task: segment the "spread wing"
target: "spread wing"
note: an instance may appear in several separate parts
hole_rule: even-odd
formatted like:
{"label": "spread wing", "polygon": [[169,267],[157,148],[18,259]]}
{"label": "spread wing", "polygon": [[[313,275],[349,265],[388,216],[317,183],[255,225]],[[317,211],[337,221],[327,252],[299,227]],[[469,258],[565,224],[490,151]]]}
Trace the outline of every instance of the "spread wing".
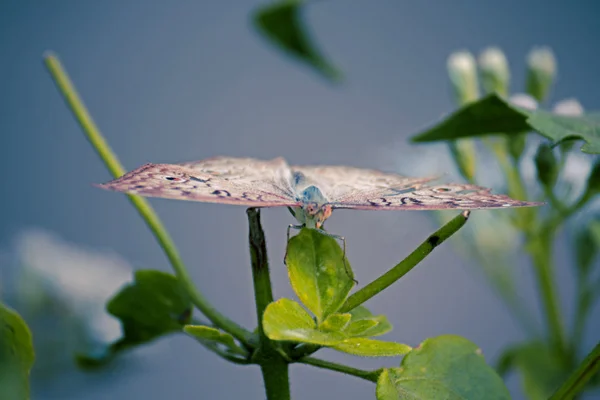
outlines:
{"label": "spread wing", "polygon": [[372,193],[378,193],[381,191],[389,191],[391,187],[398,192],[409,191],[421,187],[424,183],[435,179],[435,177],[415,178],[407,177],[396,174],[383,172],[375,170],[365,169],[343,166],[295,166],[291,168],[296,174],[300,173],[306,180],[306,185],[311,184],[317,185],[331,203],[344,203],[349,199],[359,195],[373,198]]}
{"label": "spread wing", "polygon": [[249,207],[298,206],[291,184],[292,172],[283,158],[266,161],[244,158],[219,157],[201,161],[176,164],[147,164],[132,171],[115,180],[98,186],[105,189],[143,196],[195,201],[241,205]]}
{"label": "spread wing", "polygon": [[542,205],[545,203],[527,202],[513,199],[505,195],[492,194],[491,189],[469,184],[447,184],[443,185],[428,186],[424,185],[406,189],[393,187],[361,193],[359,192],[350,194],[339,201],[332,204],[333,208],[365,209],[378,210],[433,210],[456,209],[468,210],[536,206]]}
{"label": "spread wing", "polygon": [[531,206],[538,206],[544,203],[526,202],[512,199],[505,195],[492,194],[490,189],[478,186],[466,184],[426,185],[426,183],[437,178],[433,177],[419,178],[412,178],[390,173],[385,173],[380,171],[340,166],[318,166],[314,167],[294,166],[292,171],[302,173],[311,184],[316,184],[322,189],[333,208],[361,209],[370,210],[427,210],[501,208]]}

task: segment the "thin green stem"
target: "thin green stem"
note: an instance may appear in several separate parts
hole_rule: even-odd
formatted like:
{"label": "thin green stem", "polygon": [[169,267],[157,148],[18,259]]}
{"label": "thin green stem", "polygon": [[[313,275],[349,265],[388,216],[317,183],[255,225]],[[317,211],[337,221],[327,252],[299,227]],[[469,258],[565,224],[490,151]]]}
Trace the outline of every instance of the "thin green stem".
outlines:
{"label": "thin green stem", "polygon": [[438,246],[455,233],[466,223],[470,214],[469,210],[463,212],[454,218],[429,237],[408,256],[394,267],[375,280],[353,294],[349,297],[339,311],[341,313],[349,311],[363,303],[391,285],[411,270]]}
{"label": "thin green stem", "polygon": [[[166,255],[174,270],[176,275],[189,295],[193,303],[214,325],[231,334],[243,343],[247,343],[252,334],[217,311],[196,288],[170,236],[157,215],[146,199],[128,194],[129,199],[152,232]],[[87,138],[114,178],[121,176],[126,172],[99,130],[77,92],[66,71],[55,54],[45,54],[44,61],[46,66],[59,91],[63,96]]]}
{"label": "thin green stem", "polygon": [[315,366],[321,368],[343,373],[361,378],[367,380],[371,382],[376,382],[381,372],[381,369],[371,371],[358,369],[341,364],[320,359],[312,357],[305,357],[297,361],[300,363]]}
{"label": "thin green stem", "polygon": [[596,374],[600,371],[600,341],[586,357],[579,366],[556,391],[548,400],[569,400],[583,390],[587,382]]}

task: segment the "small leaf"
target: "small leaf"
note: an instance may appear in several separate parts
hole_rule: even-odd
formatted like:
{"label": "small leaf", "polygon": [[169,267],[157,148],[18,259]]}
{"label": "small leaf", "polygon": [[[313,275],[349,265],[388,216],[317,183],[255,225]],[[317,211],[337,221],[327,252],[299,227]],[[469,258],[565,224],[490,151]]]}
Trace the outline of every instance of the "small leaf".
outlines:
{"label": "small leaf", "polygon": [[354,284],[350,265],[338,243],[335,239],[318,232],[317,230],[303,228],[299,234],[290,239],[287,249],[286,262],[292,286],[295,292],[302,302],[317,318],[319,322],[325,320],[330,314],[334,313],[341,307]]}
{"label": "small leaf", "polygon": [[392,330],[392,326],[385,315],[374,316],[365,306],[359,306],[349,312],[353,317],[344,332],[353,337],[370,337],[382,335]]}
{"label": "small leaf", "polygon": [[580,139],[586,142],[581,148],[583,152],[599,154],[600,150],[600,113],[591,113],[578,116],[559,115],[547,111],[526,109],[515,105],[495,94],[491,94],[462,107],[431,128],[412,137],[412,142],[426,142],[455,139],[493,134],[504,134],[511,137],[527,131],[533,130],[557,143],[567,140]]}
{"label": "small leaf", "polygon": [[254,16],[254,23],[258,31],[275,45],[286,52],[309,65],[326,78],[334,81],[338,80],[341,76],[340,72],[325,59],[309,37],[305,26],[300,15],[301,9],[304,5],[304,1],[300,0],[283,0],[268,5],[258,9]]}
{"label": "small leaf", "polygon": [[537,172],[538,179],[546,188],[552,189],[554,186],[558,177],[559,171],[559,167],[553,150],[547,143],[542,143],[538,148],[534,159]]}
{"label": "small leaf", "polygon": [[600,154],[600,113],[591,113],[578,116],[571,116],[557,115],[543,110],[532,112],[527,121],[531,128],[536,131],[557,143],[568,140],[580,139],[586,142],[581,148],[584,153]]}
{"label": "small leaf", "polygon": [[318,328],[324,331],[341,331],[345,329],[350,321],[352,315],[349,313],[339,314],[331,314]]}
{"label": "small leaf", "polygon": [[413,136],[411,140],[415,142],[425,142],[454,139],[491,134],[515,134],[531,130],[527,123],[528,111],[513,105],[496,94],[490,94],[477,101],[468,104],[460,108],[433,127],[417,135]]}
{"label": "small leaf", "polygon": [[510,399],[510,394],[501,379],[492,368],[488,366],[476,345],[464,338],[453,335],[444,335],[425,340],[419,347],[415,348],[402,359],[401,367],[384,370],[379,377],[376,391],[378,400],[402,399],[406,398],[417,399],[498,400]]}
{"label": "small leaf", "polygon": [[284,298],[269,304],[266,309],[263,316],[263,327],[266,335],[272,340],[285,341],[289,341],[322,345],[332,345],[340,342],[348,337],[340,332],[328,332],[318,330],[315,322],[307,311],[299,304],[289,299]]}
{"label": "small leaf", "polygon": [[243,351],[235,342],[233,336],[228,333],[219,330],[208,326],[198,325],[186,325],[183,331],[201,341],[208,341],[218,343],[223,345],[230,349],[234,349]]}
{"label": "small leaf", "polygon": [[20,400],[29,399],[29,377],[30,371],[35,359],[31,333],[27,325],[17,312],[0,303],[0,398]]}
{"label": "small leaf", "polygon": [[122,325],[123,337],[109,346],[101,355],[79,355],[77,359],[81,367],[93,367],[100,366],[111,360],[117,353],[148,342],[170,333],[182,331],[183,327],[191,319],[192,304],[187,294],[175,276],[160,271],[148,270],[140,270],[135,272],[135,281],[121,289],[107,304],[108,312],[119,319]]}
{"label": "small leaf", "polygon": [[407,345],[393,342],[388,342],[365,338],[349,338],[337,344],[330,346],[334,349],[343,352],[355,355],[369,357],[386,357],[403,355],[411,351],[411,347]]}

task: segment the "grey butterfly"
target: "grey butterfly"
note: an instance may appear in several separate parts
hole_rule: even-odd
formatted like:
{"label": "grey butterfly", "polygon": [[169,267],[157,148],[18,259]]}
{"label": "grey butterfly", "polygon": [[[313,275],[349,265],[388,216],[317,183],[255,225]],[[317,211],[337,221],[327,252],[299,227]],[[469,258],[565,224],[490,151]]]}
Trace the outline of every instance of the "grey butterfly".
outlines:
{"label": "grey butterfly", "polygon": [[320,230],[324,222],[331,214],[333,209],[390,210],[433,210],[456,209],[466,210],[534,206],[544,204],[517,200],[504,195],[492,194],[489,189],[474,185],[464,184],[426,185],[435,178],[414,178],[373,170],[342,166],[291,166],[281,157],[266,161],[250,158],[216,157],[200,161],[175,164],[146,164],[112,181],[97,186],[106,189],[143,196],[239,205],[250,207],[288,207],[300,224],[295,228],[305,227]]}

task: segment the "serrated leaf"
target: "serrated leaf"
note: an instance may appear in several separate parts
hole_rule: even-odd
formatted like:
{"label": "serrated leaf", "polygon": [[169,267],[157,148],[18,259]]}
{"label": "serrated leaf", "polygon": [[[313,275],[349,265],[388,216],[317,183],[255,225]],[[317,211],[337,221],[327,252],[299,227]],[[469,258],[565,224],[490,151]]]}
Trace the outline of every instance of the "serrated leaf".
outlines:
{"label": "serrated leaf", "polygon": [[320,330],[327,331],[341,331],[345,329],[349,323],[352,317],[350,313],[346,313],[340,314],[336,313],[330,315],[319,327]]}
{"label": "serrated leaf", "polygon": [[119,319],[122,325],[123,337],[110,345],[105,351],[98,355],[79,355],[77,359],[81,367],[95,367],[103,365],[114,357],[117,353],[142,344],[149,342],[169,333],[181,332],[184,325],[188,323],[191,317],[192,305],[187,293],[183,288],[175,276],[160,271],[150,270],[140,270],[135,272],[135,278],[134,282],[125,286],[108,302],[107,307],[108,312]]}
{"label": "serrated leaf", "polygon": [[255,26],[260,33],[273,44],[299,60],[309,65],[326,78],[334,81],[339,79],[341,76],[340,72],[322,55],[310,38],[300,14],[304,5],[304,1],[300,0],[282,0],[259,8],[255,13],[253,18]]}
{"label": "serrated leaf", "polygon": [[31,333],[27,325],[18,313],[0,302],[0,397],[8,399],[23,400],[29,399],[30,392],[29,387],[29,375],[35,359]]}
{"label": "serrated leaf", "polygon": [[600,113],[591,113],[578,116],[567,116],[555,114],[547,111],[526,109],[515,105],[495,94],[491,94],[462,107],[431,128],[412,137],[412,142],[426,142],[442,140],[452,140],[460,138],[497,134],[503,134],[515,137],[525,131],[533,130],[557,143],[567,140],[580,139],[586,142],[581,148],[582,152],[600,154]]}
{"label": "serrated leaf", "polygon": [[336,350],[355,355],[369,357],[386,357],[403,355],[411,351],[411,347],[407,345],[393,342],[389,342],[365,338],[350,338],[330,347]]}
{"label": "serrated leaf", "polygon": [[287,246],[286,264],[288,268],[291,284],[296,294],[302,302],[317,318],[319,322],[324,321],[330,314],[334,313],[341,307],[354,284],[351,268],[348,260],[344,257],[343,252],[336,240],[313,229],[303,228],[299,234],[291,238]]}
{"label": "serrated leaf", "polygon": [[453,335],[444,335],[425,340],[419,347],[415,348],[404,357],[400,367],[387,369],[382,372],[379,377],[376,391],[378,400],[404,399],[405,398],[416,399],[489,400],[501,400],[510,399],[510,394],[501,379],[492,368],[488,366],[476,345],[464,338]]}
{"label": "serrated leaf", "polygon": [[318,330],[315,322],[308,312],[299,304],[291,300],[284,298],[272,303],[267,306],[263,316],[263,328],[267,336],[272,340],[297,342],[324,345],[332,345],[340,342],[348,337],[340,332],[328,332]]}
{"label": "serrated leaf", "polygon": [[382,335],[392,330],[393,328],[385,315],[380,315],[374,316],[365,306],[359,306],[349,312],[353,317],[344,332],[353,337],[370,337]]}

